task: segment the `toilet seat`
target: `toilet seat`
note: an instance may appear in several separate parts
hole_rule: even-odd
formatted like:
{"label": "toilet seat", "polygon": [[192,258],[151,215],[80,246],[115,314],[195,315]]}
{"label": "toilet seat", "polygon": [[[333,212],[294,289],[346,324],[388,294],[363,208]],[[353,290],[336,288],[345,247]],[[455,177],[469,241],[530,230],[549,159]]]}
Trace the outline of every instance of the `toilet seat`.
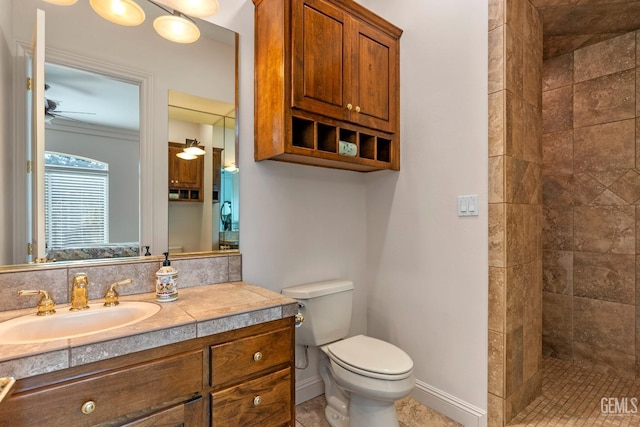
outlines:
{"label": "toilet seat", "polygon": [[388,380],[399,380],[407,378],[412,374],[413,366],[413,360],[402,350],[387,342],[363,335],[360,335],[332,343],[326,346],[326,351],[331,360],[345,369],[367,377]]}

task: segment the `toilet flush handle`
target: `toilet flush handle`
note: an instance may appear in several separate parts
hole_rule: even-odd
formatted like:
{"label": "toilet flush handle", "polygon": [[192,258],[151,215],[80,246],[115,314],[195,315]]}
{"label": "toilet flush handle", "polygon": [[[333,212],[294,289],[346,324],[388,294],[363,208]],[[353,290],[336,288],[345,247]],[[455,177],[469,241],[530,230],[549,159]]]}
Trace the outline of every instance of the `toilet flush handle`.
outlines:
{"label": "toilet flush handle", "polygon": [[[297,328],[301,326],[304,321],[304,315],[298,310],[297,314],[295,316],[295,327]],[[304,305],[300,303],[299,304],[299,310],[300,308],[304,308]]]}

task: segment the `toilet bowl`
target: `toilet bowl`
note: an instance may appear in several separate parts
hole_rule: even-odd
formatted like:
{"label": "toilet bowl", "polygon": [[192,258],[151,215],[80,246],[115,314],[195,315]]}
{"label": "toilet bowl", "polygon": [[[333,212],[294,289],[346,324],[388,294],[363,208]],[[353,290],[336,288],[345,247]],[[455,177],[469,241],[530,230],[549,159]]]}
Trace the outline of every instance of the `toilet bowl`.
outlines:
{"label": "toilet bowl", "polygon": [[325,416],[332,427],[397,427],[398,423],[395,407],[395,401],[406,397],[414,387],[413,363],[410,357],[403,351],[389,343],[363,335],[360,335],[320,347],[325,356],[321,360],[321,369],[327,401]]}
{"label": "toilet bowl", "polygon": [[325,416],[331,427],[398,427],[398,423],[394,402],[409,395],[415,384],[412,359],[401,349],[384,341],[363,335],[347,338],[351,319],[353,283],[345,280],[332,280],[282,289],[282,294],[298,300],[301,313],[305,320],[296,331],[296,344],[319,347],[321,351],[320,373],[324,383],[326,401]]}

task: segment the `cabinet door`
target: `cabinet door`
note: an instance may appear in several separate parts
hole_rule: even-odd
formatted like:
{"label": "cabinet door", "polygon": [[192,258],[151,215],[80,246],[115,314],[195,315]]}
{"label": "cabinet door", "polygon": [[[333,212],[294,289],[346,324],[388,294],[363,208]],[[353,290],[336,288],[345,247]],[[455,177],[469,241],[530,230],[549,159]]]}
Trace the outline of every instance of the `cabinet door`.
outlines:
{"label": "cabinet door", "polygon": [[182,147],[177,147],[170,145],[169,148],[169,187],[176,188],[201,189],[203,178],[203,156],[199,156],[195,159],[191,160],[184,160],[175,155],[181,151],[182,151]]}
{"label": "cabinet door", "polygon": [[164,409],[133,421],[121,423],[119,422],[109,424],[114,425],[118,425],[122,427],[203,427],[209,423],[204,422],[206,413],[204,406],[204,398],[201,396],[193,400]]}
{"label": "cabinet door", "polygon": [[292,29],[293,43],[292,78],[293,106],[307,111],[342,120],[348,119],[349,112],[346,108],[352,88],[351,68],[348,64],[352,55],[352,43],[347,42],[351,29],[352,21],[345,12],[321,0],[293,0],[292,5]]}
{"label": "cabinet door", "polygon": [[219,202],[220,198],[221,180],[222,158],[222,149],[218,148],[213,148],[213,203]]}
{"label": "cabinet door", "polygon": [[160,426],[167,427],[181,427],[185,426],[185,408],[184,403],[176,406],[165,409],[145,417],[121,425],[121,427],[156,427]]}
{"label": "cabinet door", "polygon": [[352,100],[353,104],[350,120],[367,127],[390,132],[397,132],[397,120],[399,84],[398,66],[399,60],[399,41],[387,35],[360,21],[356,26],[355,36],[351,39],[354,44],[352,50],[357,53],[352,57],[353,71],[351,75],[353,92]]}

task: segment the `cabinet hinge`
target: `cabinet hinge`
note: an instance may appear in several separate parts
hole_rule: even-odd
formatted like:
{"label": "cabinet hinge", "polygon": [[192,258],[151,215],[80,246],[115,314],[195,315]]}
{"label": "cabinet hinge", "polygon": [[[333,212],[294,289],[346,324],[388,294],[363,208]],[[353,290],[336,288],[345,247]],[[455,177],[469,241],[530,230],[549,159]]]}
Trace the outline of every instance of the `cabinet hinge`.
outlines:
{"label": "cabinet hinge", "polygon": [[32,255],[33,253],[33,247],[32,243],[28,242],[30,243],[27,243],[27,255]]}
{"label": "cabinet hinge", "polygon": [[32,79],[29,77],[27,77],[26,84],[26,88],[28,91],[32,89]]}
{"label": "cabinet hinge", "polygon": [[32,171],[32,162],[33,161],[29,160],[27,162],[27,173],[31,173]]}

